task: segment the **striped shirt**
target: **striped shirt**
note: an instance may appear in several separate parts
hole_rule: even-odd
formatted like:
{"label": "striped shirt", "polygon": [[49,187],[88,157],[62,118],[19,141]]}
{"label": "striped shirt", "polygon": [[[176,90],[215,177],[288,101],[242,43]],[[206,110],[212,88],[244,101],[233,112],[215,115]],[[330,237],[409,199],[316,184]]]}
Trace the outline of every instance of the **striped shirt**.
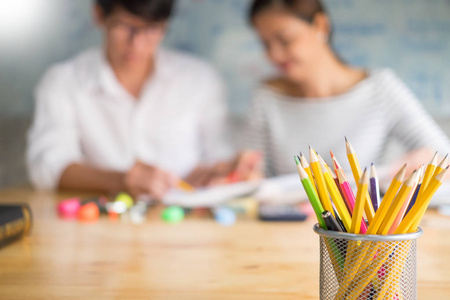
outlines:
{"label": "striped shirt", "polygon": [[302,151],[308,158],[308,145],[312,145],[316,151],[325,158],[329,157],[328,151],[332,150],[340,161],[346,160],[346,152],[344,137],[346,135],[357,153],[362,168],[373,163],[382,164],[385,157],[385,149],[390,141],[397,140],[403,145],[406,151],[427,147],[447,154],[450,150],[450,141],[441,129],[423,108],[416,97],[392,71],[387,69],[369,70],[369,76],[357,84],[346,93],[327,98],[315,99],[286,96],[262,84],[255,92],[251,104],[247,122],[247,144],[249,148],[261,150],[265,154],[266,174],[272,176],[296,172],[293,156]]}

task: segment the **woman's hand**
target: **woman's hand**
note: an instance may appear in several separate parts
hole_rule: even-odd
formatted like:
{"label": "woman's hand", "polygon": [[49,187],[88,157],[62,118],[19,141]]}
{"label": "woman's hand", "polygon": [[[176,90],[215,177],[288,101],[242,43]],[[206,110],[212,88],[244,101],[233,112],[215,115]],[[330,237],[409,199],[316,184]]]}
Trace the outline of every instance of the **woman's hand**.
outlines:
{"label": "woman's hand", "polygon": [[[431,149],[427,148],[421,148],[409,152],[397,159],[393,165],[392,169],[390,171],[392,178],[398,171],[402,165],[407,164],[406,177],[408,177],[414,170],[418,170],[423,163],[425,168],[426,168],[433,156],[435,152]],[[438,164],[443,157],[443,156],[438,158]]]}
{"label": "woman's hand", "polygon": [[241,181],[256,180],[263,177],[262,166],[262,155],[260,152],[247,150],[242,152],[232,160],[227,162],[220,162],[212,166],[208,166],[202,165],[193,170],[187,177],[185,180],[195,187],[201,187],[222,184],[233,183]]}
{"label": "woman's hand", "polygon": [[138,162],[126,173],[124,180],[127,192],[136,197],[140,195],[149,195],[159,200],[163,198],[166,193],[172,188],[175,187],[179,180],[177,176],[153,166]]}

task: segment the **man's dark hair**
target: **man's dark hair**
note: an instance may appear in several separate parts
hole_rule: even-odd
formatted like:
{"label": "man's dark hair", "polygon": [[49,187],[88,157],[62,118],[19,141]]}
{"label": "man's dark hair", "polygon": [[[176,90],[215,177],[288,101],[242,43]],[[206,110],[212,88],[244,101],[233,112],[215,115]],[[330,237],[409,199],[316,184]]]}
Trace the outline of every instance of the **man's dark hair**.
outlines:
{"label": "man's dark hair", "polygon": [[117,7],[121,7],[130,13],[139,17],[149,22],[160,22],[168,20],[171,16],[175,0],[95,0],[96,2],[101,8],[105,16],[110,15]]}

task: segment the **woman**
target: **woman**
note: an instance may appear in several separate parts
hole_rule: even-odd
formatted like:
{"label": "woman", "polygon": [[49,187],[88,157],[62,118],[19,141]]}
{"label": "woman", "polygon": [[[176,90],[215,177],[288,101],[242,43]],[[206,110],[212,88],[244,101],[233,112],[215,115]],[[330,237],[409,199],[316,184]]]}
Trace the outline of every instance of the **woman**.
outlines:
{"label": "woman", "polygon": [[306,154],[309,143],[324,156],[331,149],[338,159],[345,160],[344,136],[347,136],[357,152],[362,167],[369,166],[371,162],[381,164],[385,155],[385,147],[392,138],[401,142],[406,149],[406,154],[398,159],[396,164],[392,164],[391,174],[403,163],[408,162],[411,168],[417,168],[419,164],[427,163],[437,149],[442,155],[450,151],[450,142],[443,132],[421,106],[415,96],[392,71],[385,69],[359,69],[345,64],[336,54],[330,45],[332,27],[328,16],[320,0],[254,0],[250,10],[250,19],[265,47],[266,53],[271,62],[279,68],[280,75],[266,81],[255,91],[248,122],[250,146],[255,149],[261,149],[265,155],[268,176],[273,176],[297,171],[292,158],[299,150]]}
{"label": "woman", "polygon": [[103,33],[104,45],[84,52],[70,60],[52,67],[45,75],[36,90],[36,109],[34,121],[29,133],[27,160],[31,180],[36,187],[49,189],[64,188],[109,192],[126,191],[136,196],[143,194],[161,198],[184,177],[193,185],[205,185],[215,178],[221,178],[235,168],[241,169],[251,155],[245,154],[229,162],[216,163],[230,157],[232,153],[226,138],[226,108],[222,84],[214,70],[206,64],[187,55],[160,48],[173,8],[173,0],[97,0],[95,6],[95,19]]}

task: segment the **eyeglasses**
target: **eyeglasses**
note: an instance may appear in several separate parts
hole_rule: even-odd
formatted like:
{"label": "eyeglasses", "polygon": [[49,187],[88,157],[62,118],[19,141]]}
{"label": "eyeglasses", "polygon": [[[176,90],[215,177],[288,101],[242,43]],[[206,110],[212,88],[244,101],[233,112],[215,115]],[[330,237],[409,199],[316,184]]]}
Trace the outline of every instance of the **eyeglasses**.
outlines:
{"label": "eyeglasses", "polygon": [[143,26],[137,26],[131,25],[121,21],[112,21],[110,27],[111,31],[115,38],[122,41],[127,40],[130,44],[134,39],[134,38],[142,33],[147,40],[149,40],[157,34],[161,32],[164,26],[160,23],[156,23],[150,24]]}

